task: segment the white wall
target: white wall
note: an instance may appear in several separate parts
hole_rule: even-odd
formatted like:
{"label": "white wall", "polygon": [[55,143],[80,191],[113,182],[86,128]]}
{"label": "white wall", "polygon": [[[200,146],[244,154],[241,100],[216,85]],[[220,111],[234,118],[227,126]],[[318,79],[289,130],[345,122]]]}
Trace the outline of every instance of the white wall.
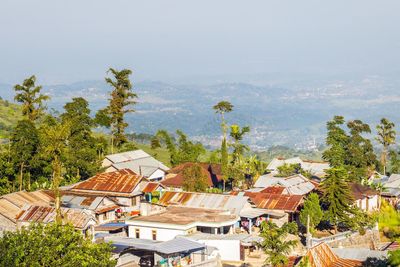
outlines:
{"label": "white wall", "polygon": [[[358,207],[362,210],[368,212],[374,211],[378,209],[378,196],[376,195],[368,199],[365,197],[362,199],[357,200],[356,203],[357,207]],[[367,207],[367,200],[368,202],[368,210]]]}
{"label": "white wall", "polygon": [[157,231],[156,238],[157,241],[166,241],[174,239],[176,236],[181,235],[185,235],[187,231],[183,230],[169,229],[163,228],[159,228],[140,226],[136,226],[130,225],[129,227],[129,231],[128,233],[130,238],[134,238],[136,237],[135,232],[136,229],[139,229],[140,233],[140,239],[147,239],[152,240],[152,230],[156,230]]}
{"label": "white wall", "polygon": [[150,177],[147,178],[150,180],[160,178],[161,178],[162,181],[165,177],[165,172],[162,170],[161,169],[157,169]]}
{"label": "white wall", "polygon": [[212,246],[217,248],[221,257],[221,260],[226,261],[240,261],[240,241],[238,240],[198,240],[198,242],[202,243],[208,246]]}

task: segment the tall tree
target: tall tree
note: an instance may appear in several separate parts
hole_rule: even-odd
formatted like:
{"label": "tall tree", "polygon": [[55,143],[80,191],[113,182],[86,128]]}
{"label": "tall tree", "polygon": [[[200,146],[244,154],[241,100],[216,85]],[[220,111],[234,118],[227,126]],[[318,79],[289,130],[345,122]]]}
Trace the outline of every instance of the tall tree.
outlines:
{"label": "tall tree", "polygon": [[[29,170],[31,166],[31,162],[36,154],[39,147],[39,139],[38,132],[33,122],[27,119],[25,120],[19,121],[13,132],[10,142],[10,150],[14,164],[18,167],[19,171],[18,178],[19,191],[23,190],[24,171],[27,170],[29,178]],[[28,181],[26,189],[30,190],[30,181]]]}
{"label": "tall tree", "polygon": [[34,224],[27,228],[23,228],[15,232],[5,232],[4,236],[0,238],[0,266],[41,266],[45,267],[58,266],[79,266],[86,267],[95,266],[108,267],[115,266],[116,262],[112,258],[112,247],[107,243],[96,244],[76,230],[70,225],[50,224],[46,225],[38,224]]}
{"label": "tall tree", "polygon": [[230,102],[226,101],[221,101],[212,107],[214,109],[216,113],[221,115],[221,128],[222,132],[221,153],[221,161],[223,177],[223,189],[225,192],[225,185],[226,181],[229,177],[228,176],[228,166],[229,156],[227,140],[227,136],[228,126],[225,120],[225,115],[223,114],[227,113],[232,112],[233,108],[233,106]]}
{"label": "tall tree", "polygon": [[111,132],[111,148],[113,154],[114,146],[119,147],[128,140],[125,135],[125,129],[128,125],[125,121],[124,117],[126,113],[134,112],[134,109],[132,109],[132,105],[136,104],[137,95],[133,92],[132,88],[132,84],[129,77],[132,73],[132,70],[124,69],[120,71],[110,68],[108,72],[112,74],[112,78],[108,77],[104,79],[112,88],[111,97],[109,100],[109,104],[106,110],[110,118]]}
{"label": "tall tree", "polygon": [[325,179],[321,184],[321,188],[323,192],[323,201],[327,208],[325,215],[325,217],[334,227],[336,233],[337,231],[337,227],[340,222],[345,222],[349,220],[349,215],[351,212],[351,206],[353,203],[353,201],[348,183],[348,174],[347,170],[343,167],[335,167],[328,170]]}
{"label": "tall tree", "polygon": [[305,226],[307,226],[308,219],[309,217],[309,226],[312,233],[315,228],[319,224],[323,217],[323,213],[322,209],[320,205],[319,195],[315,193],[311,193],[307,198],[304,203],[304,206],[300,213],[300,222]]}
{"label": "tall tree", "polygon": [[64,107],[65,111],[61,116],[62,123],[70,125],[70,133],[65,162],[67,175],[72,177],[76,177],[77,180],[82,179],[86,179],[95,174],[99,167],[99,160],[97,159],[96,146],[96,140],[92,135],[91,127],[95,124],[90,116],[90,111],[88,102],[82,97],[77,98],[73,98],[72,102],[67,103]]}
{"label": "tall tree", "polygon": [[340,116],[335,116],[332,120],[327,123],[327,129],[328,131],[326,141],[327,146],[328,144],[328,149],[323,152],[323,159],[329,162],[331,167],[336,167],[345,165],[344,159],[346,155],[346,149],[348,142],[348,136],[342,128],[345,122],[344,117]]}
{"label": "tall tree", "polygon": [[197,163],[191,166],[190,166],[183,171],[183,188],[185,191],[194,192],[205,192],[208,187],[207,179],[207,175],[208,174],[204,173],[204,169]]}
{"label": "tall tree", "polygon": [[288,233],[291,233],[291,228],[293,228],[293,224],[286,223],[280,228],[275,224],[269,221],[267,222],[262,222],[261,227],[260,236],[263,240],[260,244],[261,248],[263,249],[267,256],[265,263],[274,266],[283,266],[288,263],[288,255],[298,242],[295,240],[285,240]]}
{"label": "tall tree", "polygon": [[234,124],[231,127],[230,132],[230,136],[233,140],[233,145],[232,143],[233,151],[233,162],[236,162],[241,159],[245,151],[250,149],[245,145],[241,143],[245,134],[250,132],[250,127],[246,126],[242,128],[238,125]]}
{"label": "tall tree", "polygon": [[389,146],[395,143],[396,136],[395,125],[394,123],[385,118],[382,118],[379,125],[376,126],[377,132],[377,141],[382,145],[381,162],[381,166],[382,164],[384,174],[386,174],[387,159],[388,151]]}
{"label": "tall tree", "polygon": [[32,122],[36,120],[42,113],[44,109],[43,102],[49,99],[49,96],[40,93],[42,86],[35,86],[36,81],[36,77],[33,75],[23,81],[22,85],[16,84],[14,88],[17,93],[14,98],[17,102],[22,103],[22,111],[23,115],[27,117]]}
{"label": "tall tree", "polygon": [[62,171],[63,163],[62,161],[65,157],[67,151],[68,143],[68,139],[70,135],[70,123],[61,123],[56,120],[52,120],[51,124],[44,125],[43,128],[42,142],[43,144],[43,152],[47,154],[51,159],[52,172],[53,184],[53,189],[55,197],[55,206],[57,215],[56,218],[57,223],[61,223],[62,219],[60,205],[60,195],[59,188],[62,178]]}

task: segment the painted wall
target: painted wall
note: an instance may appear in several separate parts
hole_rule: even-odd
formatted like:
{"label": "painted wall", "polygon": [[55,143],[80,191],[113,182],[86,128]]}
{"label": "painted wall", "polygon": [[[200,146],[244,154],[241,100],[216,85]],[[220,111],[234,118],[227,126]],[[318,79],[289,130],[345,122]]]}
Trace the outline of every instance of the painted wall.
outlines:
{"label": "painted wall", "polygon": [[370,212],[378,209],[378,196],[376,195],[370,198],[365,198],[357,200],[356,203],[357,207],[358,207],[364,211]]}
{"label": "painted wall", "polygon": [[221,258],[221,260],[226,261],[240,261],[240,241],[238,240],[198,240],[198,242],[202,243],[208,246],[212,246],[217,248]]}
{"label": "painted wall", "polygon": [[147,178],[150,180],[157,179],[157,180],[161,178],[162,181],[165,177],[165,172],[162,170],[159,169],[157,170],[149,177]]}
{"label": "painted wall", "polygon": [[129,231],[128,233],[130,238],[136,238],[136,229],[139,229],[140,239],[147,239],[151,240],[153,239],[152,234],[152,230],[156,230],[156,240],[159,241],[166,241],[174,239],[176,236],[180,235],[184,235],[188,232],[184,230],[169,229],[163,228],[159,228],[140,226],[129,226]]}

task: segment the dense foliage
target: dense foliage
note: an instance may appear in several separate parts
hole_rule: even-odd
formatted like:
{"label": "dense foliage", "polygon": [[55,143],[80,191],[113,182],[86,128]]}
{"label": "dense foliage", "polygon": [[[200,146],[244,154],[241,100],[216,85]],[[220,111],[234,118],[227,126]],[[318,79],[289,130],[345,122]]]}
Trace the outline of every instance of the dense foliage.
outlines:
{"label": "dense foliage", "polygon": [[312,233],[314,229],[321,221],[323,217],[323,211],[320,204],[319,196],[315,193],[311,193],[304,202],[304,206],[300,213],[300,221],[303,225],[307,227],[307,223],[309,219],[309,229],[311,233]]}
{"label": "dense foliage", "polygon": [[203,168],[198,164],[194,164],[183,171],[183,188],[185,191],[194,192],[205,192],[208,188],[209,187],[207,179],[208,179],[207,174],[203,172]]}
{"label": "dense foliage", "polygon": [[115,266],[116,262],[111,259],[111,246],[106,243],[97,244],[92,242],[90,238],[85,238],[81,233],[77,231],[70,225],[48,224],[47,225],[35,224],[27,228],[23,228],[16,232],[6,232],[4,236],[0,238],[0,266],[41,266],[45,267],[62,266],[78,266],[82,267],[109,266]]}

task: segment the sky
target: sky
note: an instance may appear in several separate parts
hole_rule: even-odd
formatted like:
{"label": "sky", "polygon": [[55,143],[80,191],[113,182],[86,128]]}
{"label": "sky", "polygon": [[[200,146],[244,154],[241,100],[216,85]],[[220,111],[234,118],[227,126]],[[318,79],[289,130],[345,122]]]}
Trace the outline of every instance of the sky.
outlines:
{"label": "sky", "polygon": [[38,1],[0,0],[0,83],[16,83],[34,73],[42,84],[55,84],[102,79],[109,67],[133,69],[135,80],[159,80],[178,81],[198,77],[276,73],[287,74],[296,73],[319,74],[342,73],[363,73],[367,74],[400,73],[400,0],[375,1],[369,0],[336,0],[332,1],[308,0],[257,0],[247,1],[225,0],[203,0],[199,1],[181,0],[116,0],[112,1],[94,0],[42,0]]}

